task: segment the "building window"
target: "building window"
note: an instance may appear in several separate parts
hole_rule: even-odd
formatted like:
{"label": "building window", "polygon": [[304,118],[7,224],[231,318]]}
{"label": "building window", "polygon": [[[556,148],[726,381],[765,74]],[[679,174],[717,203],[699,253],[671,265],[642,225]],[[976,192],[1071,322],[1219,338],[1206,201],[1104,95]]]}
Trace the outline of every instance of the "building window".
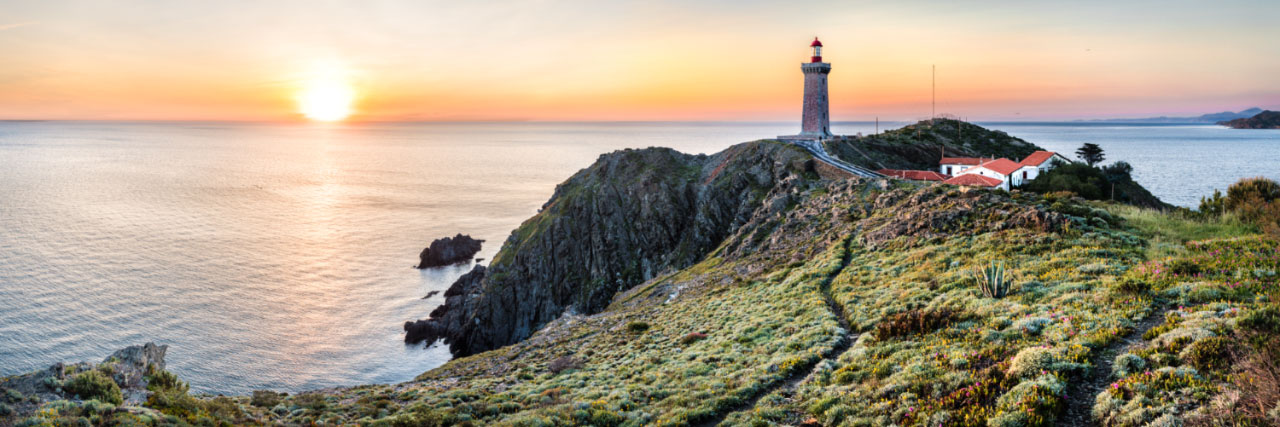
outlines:
{"label": "building window", "polygon": [[1025,169],[1022,173],[1022,179],[1025,180],[1028,178],[1028,171],[1025,171]]}
{"label": "building window", "polygon": [[949,165],[946,169],[946,174],[951,175],[952,173],[952,167],[950,166]]}

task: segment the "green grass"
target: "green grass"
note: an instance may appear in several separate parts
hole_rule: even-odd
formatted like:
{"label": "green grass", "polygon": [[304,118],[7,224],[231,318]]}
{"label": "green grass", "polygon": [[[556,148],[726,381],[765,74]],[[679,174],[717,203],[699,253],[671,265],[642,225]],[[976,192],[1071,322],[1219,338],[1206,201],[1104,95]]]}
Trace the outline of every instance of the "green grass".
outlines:
{"label": "green grass", "polygon": [[1226,238],[1251,235],[1259,233],[1256,226],[1247,223],[1232,215],[1225,215],[1213,218],[1200,218],[1178,211],[1168,212],[1119,204],[1105,204],[1106,209],[1114,215],[1122,217],[1128,225],[1135,228],[1148,239],[1149,244],[1148,249],[1149,257],[1155,258],[1167,256],[1181,252],[1183,245],[1191,241]]}
{"label": "green grass", "polygon": [[[1066,385],[1090,371],[1092,358],[1130,333],[1139,320],[1179,307],[1134,350],[1116,357],[1125,367],[1110,390],[1087,398],[1101,420],[1114,424],[1156,421],[1167,412],[1202,409],[1230,389],[1229,365],[1220,362],[1238,313],[1251,309],[1280,276],[1280,248],[1236,220],[1202,221],[1183,216],[1123,206],[1023,197],[1016,201],[986,193],[942,192],[931,186],[831,186],[821,191],[800,190],[796,208],[751,223],[703,261],[622,293],[601,314],[563,316],[517,344],[454,360],[404,384],[364,386],[289,396],[263,393],[235,398],[190,396],[181,382],[160,372],[150,378],[156,392],[143,416],[170,417],[189,423],[220,421],[277,424],[458,425],[690,425],[727,415],[729,425],[799,424],[812,420],[824,425],[1052,425],[1067,405]],[[860,240],[901,220],[948,209],[964,200],[990,200],[871,247]],[[999,299],[984,296],[974,272],[994,260],[1004,263],[1010,292]],[[1049,205],[1071,227],[1010,227],[1009,219]],[[96,411],[73,402],[49,404],[51,417],[81,417],[107,425]],[[779,238],[744,251],[755,232],[768,228]],[[789,375],[813,372],[810,380],[780,392]],[[845,352],[836,355],[844,337],[857,337]],[[762,395],[749,410],[725,414]],[[835,311],[841,311],[851,330],[845,330]]]}

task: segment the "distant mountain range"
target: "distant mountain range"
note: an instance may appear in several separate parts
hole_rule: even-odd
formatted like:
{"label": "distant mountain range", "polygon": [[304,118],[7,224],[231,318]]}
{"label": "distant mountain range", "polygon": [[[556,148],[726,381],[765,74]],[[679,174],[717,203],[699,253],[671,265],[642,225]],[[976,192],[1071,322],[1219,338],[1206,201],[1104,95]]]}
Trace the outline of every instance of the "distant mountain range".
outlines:
{"label": "distant mountain range", "polygon": [[1206,114],[1195,117],[1169,117],[1163,116],[1159,117],[1141,118],[1100,119],[1086,120],[1078,120],[1078,121],[1101,122],[1147,123],[1208,123],[1215,124],[1219,122],[1227,121],[1252,117],[1264,111],[1262,108],[1254,107],[1238,112],[1225,112]]}

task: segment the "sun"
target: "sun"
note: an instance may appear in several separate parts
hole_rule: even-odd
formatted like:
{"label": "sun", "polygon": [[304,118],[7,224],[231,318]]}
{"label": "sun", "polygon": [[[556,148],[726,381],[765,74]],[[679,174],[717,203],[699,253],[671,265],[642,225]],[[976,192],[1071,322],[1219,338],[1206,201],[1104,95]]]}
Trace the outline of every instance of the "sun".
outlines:
{"label": "sun", "polygon": [[300,112],[309,119],[317,121],[341,121],[352,114],[352,106],[355,96],[354,90],[344,82],[326,79],[309,82],[303,90],[297,96]]}

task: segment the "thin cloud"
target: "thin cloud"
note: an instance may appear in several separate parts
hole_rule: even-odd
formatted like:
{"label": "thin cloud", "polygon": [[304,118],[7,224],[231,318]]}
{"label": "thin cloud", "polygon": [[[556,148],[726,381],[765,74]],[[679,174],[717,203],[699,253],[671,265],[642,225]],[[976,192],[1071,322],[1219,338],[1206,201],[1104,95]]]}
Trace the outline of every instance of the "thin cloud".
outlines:
{"label": "thin cloud", "polygon": [[3,31],[17,28],[32,25],[38,24],[40,22],[31,21],[33,22],[25,22],[6,24],[0,24],[0,31]]}

